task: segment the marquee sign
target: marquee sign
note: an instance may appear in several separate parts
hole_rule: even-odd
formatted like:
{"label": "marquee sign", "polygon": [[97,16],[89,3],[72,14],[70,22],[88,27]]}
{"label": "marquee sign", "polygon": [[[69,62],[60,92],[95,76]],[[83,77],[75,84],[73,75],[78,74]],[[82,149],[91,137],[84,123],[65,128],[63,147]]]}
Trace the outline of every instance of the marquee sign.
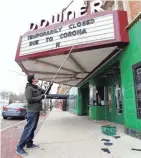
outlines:
{"label": "marquee sign", "polygon": [[55,15],[53,15],[51,16],[51,20],[46,19],[42,19],[39,23],[40,24],[32,23],[30,25],[30,30],[28,31],[32,31],[40,28],[43,28],[55,23],[58,23],[66,21],[77,18],[78,17],[84,16],[88,14],[87,13],[88,9],[90,9],[90,13],[92,14],[96,12],[100,12],[103,11],[102,7],[103,3],[102,0],[94,0],[89,3],[88,1],[89,0],[85,1],[84,5],[78,10],[80,11],[75,12],[77,11],[66,11],[66,9],[63,9],[62,12]]}
{"label": "marquee sign", "polygon": [[51,81],[53,77],[56,73],[62,62],[71,49],[72,51],[70,55],[64,66],[63,66],[55,79],[55,83],[68,85],[69,86],[77,86],[88,78],[102,65],[112,57],[118,54],[123,47],[129,43],[128,33],[126,28],[128,24],[127,17],[127,13],[124,11],[103,11],[73,19],[55,24],[46,27],[27,32],[20,37],[17,49],[15,60],[24,72],[28,75],[33,73],[38,76],[38,78],[42,80]]}
{"label": "marquee sign", "polygon": [[54,49],[69,47],[75,45],[79,45],[102,41],[110,40],[114,40],[115,38],[114,25],[113,18],[113,14],[107,14],[105,15],[96,17],[92,18],[92,17],[86,20],[83,20],[71,23],[61,26],[61,25],[52,29],[48,29],[48,27],[45,29],[41,31],[36,33],[32,33],[28,35],[24,35],[22,38],[19,57],[20,56],[21,56],[38,53],[38,52],[42,52],[50,50],[56,50]]}

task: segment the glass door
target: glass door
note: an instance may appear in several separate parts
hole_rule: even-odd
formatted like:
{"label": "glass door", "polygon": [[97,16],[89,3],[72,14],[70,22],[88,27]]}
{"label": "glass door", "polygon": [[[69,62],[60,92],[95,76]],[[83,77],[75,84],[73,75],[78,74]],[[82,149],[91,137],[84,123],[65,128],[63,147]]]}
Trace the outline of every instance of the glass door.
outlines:
{"label": "glass door", "polygon": [[112,87],[108,87],[108,112],[112,112]]}

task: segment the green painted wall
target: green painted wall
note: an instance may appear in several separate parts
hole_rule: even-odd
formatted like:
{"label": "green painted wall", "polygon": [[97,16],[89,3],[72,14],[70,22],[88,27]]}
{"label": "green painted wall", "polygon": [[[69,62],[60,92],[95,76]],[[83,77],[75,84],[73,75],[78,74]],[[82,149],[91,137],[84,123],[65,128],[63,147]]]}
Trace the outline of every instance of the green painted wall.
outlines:
{"label": "green painted wall", "polygon": [[[141,61],[141,21],[140,19],[129,31],[130,43],[122,52],[96,72],[91,78],[80,85],[79,86],[80,88],[77,89],[77,95],[76,93],[77,98],[76,103],[77,101],[77,105],[75,109],[74,108],[70,108],[70,110],[78,115],[83,115],[82,100],[82,96],[81,87],[90,82],[90,84],[98,85],[103,84],[104,84],[105,88],[105,96],[106,98],[107,89],[109,86],[113,89],[112,91],[114,95],[114,90],[113,86],[115,82],[120,81],[122,89],[123,105],[123,113],[122,115],[116,114],[115,104],[114,106],[113,104],[113,110],[115,110],[111,113],[108,112],[106,106],[106,115],[105,117],[107,120],[123,124],[124,123],[126,128],[135,129],[141,132],[141,119],[137,119],[136,107],[136,103],[134,85],[133,75],[132,66],[140,61]],[[96,76],[105,71],[105,69],[112,65],[112,64],[119,59],[120,63],[120,72],[121,70],[120,78],[110,79],[110,82],[102,81]],[[97,109],[93,108],[94,117],[96,117],[98,113],[97,114]],[[114,102],[114,98],[112,98],[113,100]]]}
{"label": "green painted wall", "polygon": [[89,118],[93,120],[105,120],[106,116],[105,118],[105,106],[90,106],[89,109]]}
{"label": "green painted wall", "polygon": [[121,55],[120,61],[121,71],[121,75],[123,91],[124,112],[125,118],[125,126],[128,128],[135,129],[141,131],[141,119],[137,119],[136,108],[135,94],[134,85],[133,75],[132,66],[133,65],[140,61],[141,61],[141,21],[138,21],[129,31],[130,40],[130,44],[125,48]]}
{"label": "green painted wall", "polygon": [[[124,117],[123,113],[119,114],[119,112],[118,114],[116,110],[115,97],[115,92],[114,85],[118,83],[120,84],[120,76],[116,75],[114,77],[110,78],[103,79],[99,78],[95,78],[90,80],[89,83],[90,85],[103,86],[105,87],[105,105],[106,105],[104,109],[99,110],[100,108],[101,107],[97,106],[90,111],[92,113],[93,111],[93,117],[95,114],[95,118],[100,119],[107,119],[109,121],[118,123],[123,124],[124,124]],[[108,87],[111,87],[112,89],[112,112],[109,112],[108,108],[107,104],[108,106],[107,99]],[[115,61],[118,59],[116,58],[117,59],[113,61]],[[99,114],[99,117],[97,117],[98,116]]]}

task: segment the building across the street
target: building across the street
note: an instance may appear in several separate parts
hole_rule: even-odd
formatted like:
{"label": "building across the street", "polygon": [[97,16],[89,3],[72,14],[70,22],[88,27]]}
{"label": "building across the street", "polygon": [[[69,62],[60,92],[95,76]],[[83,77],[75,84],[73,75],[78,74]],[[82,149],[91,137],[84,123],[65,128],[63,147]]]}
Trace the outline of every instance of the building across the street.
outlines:
{"label": "building across the street", "polygon": [[[69,93],[69,91],[71,87],[69,86],[60,84],[58,87],[57,94],[68,95]],[[57,107],[61,109],[63,109],[64,105],[65,107],[65,109],[68,110],[68,106],[70,105],[67,104],[69,100],[61,99],[56,99],[56,107]]]}
{"label": "building across the street", "polygon": [[[60,15],[52,16],[52,21],[41,20],[40,25],[31,23],[30,30],[20,37],[16,57],[16,61],[22,69],[27,75],[33,73],[37,75],[40,80],[51,81],[65,58],[66,57],[66,61],[57,75],[55,79],[55,82],[61,85],[72,87],[69,91],[68,108],[69,111],[77,115],[88,115],[89,118],[96,120],[105,120],[125,125],[125,133],[138,137],[139,137],[141,130],[141,30],[141,1],[104,1],[101,7],[101,1],[99,0],[99,6],[95,7],[94,1],[84,3],[83,12],[81,11],[80,17],[76,17],[74,12],[70,11],[64,12]],[[65,89],[60,88],[60,92]],[[70,53],[68,57],[66,56]]]}

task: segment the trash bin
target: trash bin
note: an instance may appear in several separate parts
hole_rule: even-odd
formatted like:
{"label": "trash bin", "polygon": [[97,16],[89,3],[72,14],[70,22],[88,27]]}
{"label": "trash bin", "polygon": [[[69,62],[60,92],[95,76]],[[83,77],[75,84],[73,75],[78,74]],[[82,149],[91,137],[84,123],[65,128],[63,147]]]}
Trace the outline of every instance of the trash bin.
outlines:
{"label": "trash bin", "polygon": [[102,133],[108,135],[108,136],[112,136],[116,135],[117,130],[116,127],[117,126],[104,125],[106,126],[101,126]]}

